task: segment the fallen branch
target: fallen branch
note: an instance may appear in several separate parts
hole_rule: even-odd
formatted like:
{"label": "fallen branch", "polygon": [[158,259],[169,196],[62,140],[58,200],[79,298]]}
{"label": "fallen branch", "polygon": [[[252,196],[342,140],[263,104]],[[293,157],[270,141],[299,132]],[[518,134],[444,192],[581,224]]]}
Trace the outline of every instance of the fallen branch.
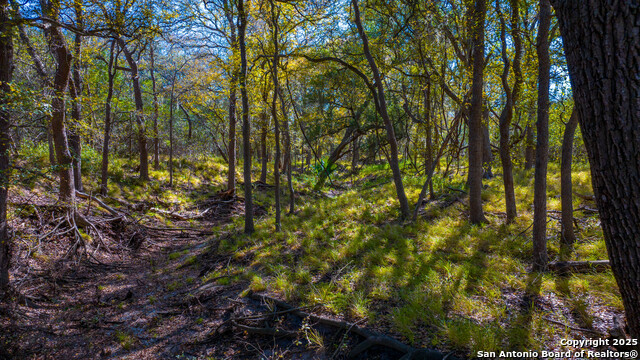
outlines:
{"label": "fallen branch", "polygon": [[366,339],[352,349],[347,358],[354,358],[371,347],[376,345],[381,346],[401,352],[405,354],[404,359],[442,360],[446,358],[456,360],[456,358],[446,355],[434,350],[416,349],[388,336],[365,329],[347,321],[337,320],[326,317],[313,314],[298,310],[293,306],[280,300],[267,296],[251,292],[246,296],[252,299],[266,303],[271,303],[286,310],[290,310],[290,313],[301,318],[307,318],[318,323],[354,333]]}
{"label": "fallen branch", "polygon": [[100,200],[90,195],[81,192],[76,190],[76,195],[80,198],[82,199],[86,199],[94,201],[103,208],[108,211],[111,215],[115,216],[122,217],[122,214],[106,204]]}
{"label": "fallen branch", "polygon": [[560,274],[585,272],[594,271],[599,272],[606,271],[610,268],[610,264],[609,260],[599,260],[595,261],[561,261],[553,262],[549,263],[548,268],[552,271]]}
{"label": "fallen branch", "polygon": [[543,319],[555,324],[563,326],[566,328],[576,331],[583,332],[591,333],[599,335],[603,337],[607,337],[607,334],[595,330],[579,328],[570,326],[569,325],[562,322],[545,317],[543,317]]}
{"label": "fallen branch", "polygon": [[204,217],[204,215],[210,211],[210,209],[207,209],[201,213],[191,216],[183,215],[173,212],[171,212],[153,207],[149,210],[169,217],[170,217],[174,219],[183,221],[190,220],[198,219]]}

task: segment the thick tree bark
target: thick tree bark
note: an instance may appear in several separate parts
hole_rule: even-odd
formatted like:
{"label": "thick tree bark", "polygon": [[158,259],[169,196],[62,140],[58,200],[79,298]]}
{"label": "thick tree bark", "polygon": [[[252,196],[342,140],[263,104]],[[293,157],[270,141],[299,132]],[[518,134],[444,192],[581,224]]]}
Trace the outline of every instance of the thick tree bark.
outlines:
{"label": "thick tree bark", "polygon": [[578,124],[578,115],[575,109],[565,127],[562,146],[561,165],[561,208],[562,212],[561,231],[561,257],[566,261],[570,255],[576,238],[573,225],[572,181],[572,165],[573,147],[575,131]]}
{"label": "thick tree bark", "polygon": [[[522,81],[521,63],[522,51],[522,44],[520,36],[519,27],[520,18],[519,13],[519,0],[511,0],[511,35],[515,50],[513,65],[515,79],[513,88],[512,90],[508,82],[510,62],[507,53],[506,30],[506,23],[501,13],[500,15],[501,31],[501,44],[502,48],[501,52],[504,65],[501,81],[506,95],[506,101],[499,120],[500,142],[499,147],[503,173],[503,180],[505,195],[505,209],[507,218],[505,222],[509,223],[513,222],[517,216],[517,211],[514,187],[513,170],[513,166],[511,158],[510,127],[513,118],[514,108],[519,97]],[[499,1],[496,1],[498,11],[500,11],[499,5]]]}
{"label": "thick tree bark", "polygon": [[5,107],[9,102],[9,93],[11,90],[10,84],[14,67],[13,58],[13,54],[12,29],[9,23],[10,19],[9,14],[10,12],[8,0],[0,0],[0,300],[2,300],[9,288],[9,270],[11,254],[11,240],[8,233],[7,214],[7,205],[10,169],[9,147],[10,141],[9,135],[10,123],[10,113]]}
{"label": "thick tree bark", "polygon": [[540,271],[546,268],[548,261],[546,233],[547,213],[547,172],[549,141],[549,97],[550,75],[549,36],[549,31],[551,16],[551,8],[549,0],[540,0],[539,21],[537,40],[538,70],[538,96],[536,129],[537,131],[535,172],[534,177],[534,202],[533,237],[533,269]]}
{"label": "thick tree bark", "polygon": [[154,158],[154,169],[159,170],[159,133],[158,129],[159,107],[157,91],[157,87],[155,75],[155,59],[154,48],[153,43],[150,47],[150,76],[152,81],[153,101],[154,112],[153,117],[153,136]]}
{"label": "thick tree bark", "polygon": [[470,223],[477,224],[487,222],[483,212],[481,195],[482,189],[482,178],[483,140],[482,123],[483,101],[483,78],[484,56],[484,32],[486,12],[486,0],[475,0],[475,7],[472,20],[473,24],[473,74],[472,95],[469,122],[469,166],[468,177],[469,191]]}
{"label": "thick tree bark", "polygon": [[267,176],[267,169],[268,161],[267,146],[268,124],[266,109],[261,112],[261,134],[260,138],[261,144],[261,170],[260,181],[266,184]]}
{"label": "thick tree bark", "polygon": [[482,139],[482,157],[483,179],[490,179],[494,177],[492,170],[491,164],[493,160],[493,156],[491,148],[491,143],[489,123],[489,110],[485,103],[483,107]]}
{"label": "thick tree bark", "polygon": [[133,88],[134,94],[134,100],[136,108],[135,119],[136,119],[138,134],[138,145],[140,168],[140,179],[144,181],[149,181],[147,143],[145,127],[143,101],[142,96],[142,92],[140,84],[140,76],[137,63],[132,54],[126,46],[125,41],[121,38],[117,38],[118,44],[122,50],[129,65]]}
{"label": "thick tree bark", "polygon": [[581,1],[553,0],[560,26],[575,102],[578,111],[581,130],[590,161],[593,187],[612,269],[621,293],[631,337],[640,339],[640,201],[640,159],[640,78],[637,73],[640,60],[640,43],[637,36],[640,31],[640,9],[634,1],[615,2],[600,0]]}
{"label": "thick tree bark", "polygon": [[111,132],[111,108],[114,86],[114,81],[116,73],[114,63],[117,63],[117,56],[115,53],[115,41],[112,41],[111,45],[109,62],[108,65],[108,90],[105,105],[105,119],[101,169],[101,194],[106,196],[108,189],[107,185],[108,177],[109,147]]}
{"label": "thick tree bark", "polygon": [[358,0],[352,0],[351,2],[354,10],[355,22],[358,32],[363,44],[363,51],[373,74],[374,84],[376,91],[377,110],[382,118],[385,125],[386,133],[389,144],[390,151],[389,158],[389,164],[393,174],[393,178],[398,199],[400,205],[401,219],[409,219],[409,209],[408,200],[404,189],[401,172],[399,166],[397,142],[394,129],[393,124],[388,113],[383,82],[378,68],[370,50],[368,38],[363,28],[358,4]]}
{"label": "thick tree bark", "polygon": [[[66,41],[59,27],[52,24],[46,24],[45,31],[48,42],[57,64],[55,73],[53,90],[54,92],[51,103],[52,113],[51,121],[52,127],[52,132],[56,154],[57,163],[59,167],[59,197],[62,202],[69,206],[73,206],[75,202],[75,192],[74,179],[72,165],[72,157],[69,148],[65,124],[66,106],[65,97],[71,72],[72,56],[67,46]],[[59,1],[49,1],[46,5],[44,10],[46,15],[54,19],[58,19],[59,7]]]}
{"label": "thick tree bark", "polygon": [[250,140],[249,103],[247,88],[247,57],[245,36],[247,24],[247,16],[244,6],[244,0],[237,0],[238,14],[238,29],[241,66],[239,74],[241,96],[242,100],[242,123],[243,145],[243,172],[245,205],[245,219],[244,230],[245,234],[252,234],[254,231],[252,194],[252,179],[251,175],[252,165],[251,161]]}

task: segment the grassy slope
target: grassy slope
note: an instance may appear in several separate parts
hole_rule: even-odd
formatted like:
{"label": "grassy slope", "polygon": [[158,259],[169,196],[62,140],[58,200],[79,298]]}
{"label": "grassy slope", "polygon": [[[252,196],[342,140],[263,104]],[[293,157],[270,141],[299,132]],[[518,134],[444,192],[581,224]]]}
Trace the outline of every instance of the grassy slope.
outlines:
{"label": "grassy slope", "polygon": [[[283,232],[275,234],[273,220],[273,191],[255,191],[256,202],[270,209],[270,214],[257,220],[256,233],[250,237],[239,235],[223,241],[220,251],[235,251],[235,258],[226,269],[207,274],[201,279],[204,283],[224,273],[237,275],[218,279],[223,285],[233,281],[249,281],[251,289],[273,291],[288,301],[304,304],[322,304],[319,309],[399,335],[413,345],[470,351],[515,349],[550,350],[556,348],[560,338],[583,336],[545,319],[550,318],[573,326],[601,328],[606,320],[602,315],[623,311],[621,302],[612,273],[575,275],[567,278],[528,273],[531,249],[530,226],[532,218],[533,172],[516,172],[515,177],[519,219],[514,225],[504,225],[501,177],[485,181],[484,206],[491,224],[481,227],[468,225],[464,198],[445,208],[440,208],[438,201],[431,202],[417,223],[397,223],[397,203],[388,168],[378,165],[365,167],[357,174],[333,181],[347,186],[345,190],[331,190],[331,198],[312,193],[314,177],[307,174],[296,177],[295,188],[304,193],[297,201],[297,214],[283,217]],[[226,168],[219,159],[186,163],[176,169],[174,190],[164,186],[168,178],[165,164],[150,175],[156,180],[145,186],[125,175],[132,172],[133,164],[117,159],[111,166],[113,175],[109,194],[132,201],[161,201],[174,210],[190,209],[197,202],[223,188]],[[590,260],[606,258],[606,251],[597,217],[586,217],[578,211],[580,218],[575,259]],[[437,197],[461,195],[450,188],[461,188],[466,180],[461,175],[435,181]],[[558,169],[552,165],[549,174],[549,210],[560,210]],[[578,168],[573,173],[575,192],[591,193],[588,168]],[[559,221],[549,218],[549,251],[551,260],[558,255]],[[416,200],[422,178],[407,176],[405,180],[409,199]],[[220,231],[241,232],[243,218],[237,215],[231,224],[220,227]],[[87,183],[93,188],[98,183],[90,172]],[[574,207],[585,205],[576,197]],[[167,223],[159,214],[147,213]]]}

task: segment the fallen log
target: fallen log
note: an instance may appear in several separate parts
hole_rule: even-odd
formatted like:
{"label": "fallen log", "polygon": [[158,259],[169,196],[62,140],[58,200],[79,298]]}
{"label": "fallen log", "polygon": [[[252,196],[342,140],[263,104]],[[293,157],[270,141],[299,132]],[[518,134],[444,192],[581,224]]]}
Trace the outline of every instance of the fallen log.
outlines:
{"label": "fallen log", "polygon": [[450,354],[444,354],[438,351],[425,349],[417,349],[412,347],[386,335],[380,334],[366,329],[349,322],[330,318],[305,312],[297,309],[293,306],[285,302],[265,295],[250,292],[247,296],[252,299],[266,303],[271,303],[278,307],[286,310],[290,310],[290,313],[301,318],[306,318],[315,322],[359,335],[365,340],[354,347],[346,357],[352,359],[361,354],[373,346],[381,346],[406,354],[401,358],[404,360],[442,360],[446,359],[455,360],[459,360]]}
{"label": "fallen log", "polygon": [[610,268],[610,264],[609,260],[599,260],[595,261],[561,261],[553,262],[549,263],[548,268],[552,271],[561,274],[573,273],[590,272],[594,271],[597,272],[601,272],[606,271]]}
{"label": "fallen log", "polygon": [[201,213],[192,216],[182,215],[178,213],[168,211],[160,209],[154,207],[149,210],[169,217],[170,217],[174,219],[183,221],[188,220],[198,219],[204,217],[205,214],[209,212],[210,209],[207,209]]}

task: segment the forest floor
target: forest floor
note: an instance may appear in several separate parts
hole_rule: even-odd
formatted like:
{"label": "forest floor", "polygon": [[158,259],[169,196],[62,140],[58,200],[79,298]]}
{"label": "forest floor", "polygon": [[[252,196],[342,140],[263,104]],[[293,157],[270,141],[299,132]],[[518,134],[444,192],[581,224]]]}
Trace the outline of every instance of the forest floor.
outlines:
{"label": "forest floor", "polygon": [[[328,191],[312,192],[313,175],[296,175],[297,211],[283,217],[283,232],[273,232],[273,189],[269,186],[255,187],[256,233],[250,237],[242,234],[243,198],[222,193],[226,167],[214,161],[180,164],[173,189],[166,186],[166,170],[153,171],[151,184],[143,184],[123,174],[134,166],[124,162],[116,167],[106,202],[129,217],[130,223],[109,222],[112,217],[92,201],[79,200],[78,210],[94,223],[104,239],[103,247],[87,256],[66,256],[70,246],[69,234],[56,227],[59,223],[54,182],[38,180],[11,188],[10,219],[16,241],[12,278],[18,292],[13,302],[0,306],[0,358],[54,359],[237,359],[344,359],[364,338],[355,329],[368,329],[416,348],[429,348],[461,358],[474,357],[477,351],[524,350],[566,351],[559,340],[606,337],[622,314],[621,301],[611,271],[564,275],[530,273],[531,174],[523,171],[516,174],[520,216],[515,224],[505,225],[499,177],[487,181],[484,199],[490,224],[480,228],[467,224],[463,174],[454,174],[435,183],[435,197],[425,203],[417,223],[399,223],[388,169],[383,165],[366,166],[357,174],[346,171],[334,175]],[[607,258],[598,218],[587,195],[575,198],[578,237],[573,259],[594,260]],[[550,229],[549,253],[554,260],[558,253],[559,173],[552,166],[549,183]],[[400,359],[402,352],[376,345],[354,358]],[[590,194],[588,170],[574,171],[575,193]],[[407,177],[408,196],[416,199],[421,177]],[[81,236],[96,249],[99,236],[90,228]],[[339,327],[331,319],[347,321]]]}

